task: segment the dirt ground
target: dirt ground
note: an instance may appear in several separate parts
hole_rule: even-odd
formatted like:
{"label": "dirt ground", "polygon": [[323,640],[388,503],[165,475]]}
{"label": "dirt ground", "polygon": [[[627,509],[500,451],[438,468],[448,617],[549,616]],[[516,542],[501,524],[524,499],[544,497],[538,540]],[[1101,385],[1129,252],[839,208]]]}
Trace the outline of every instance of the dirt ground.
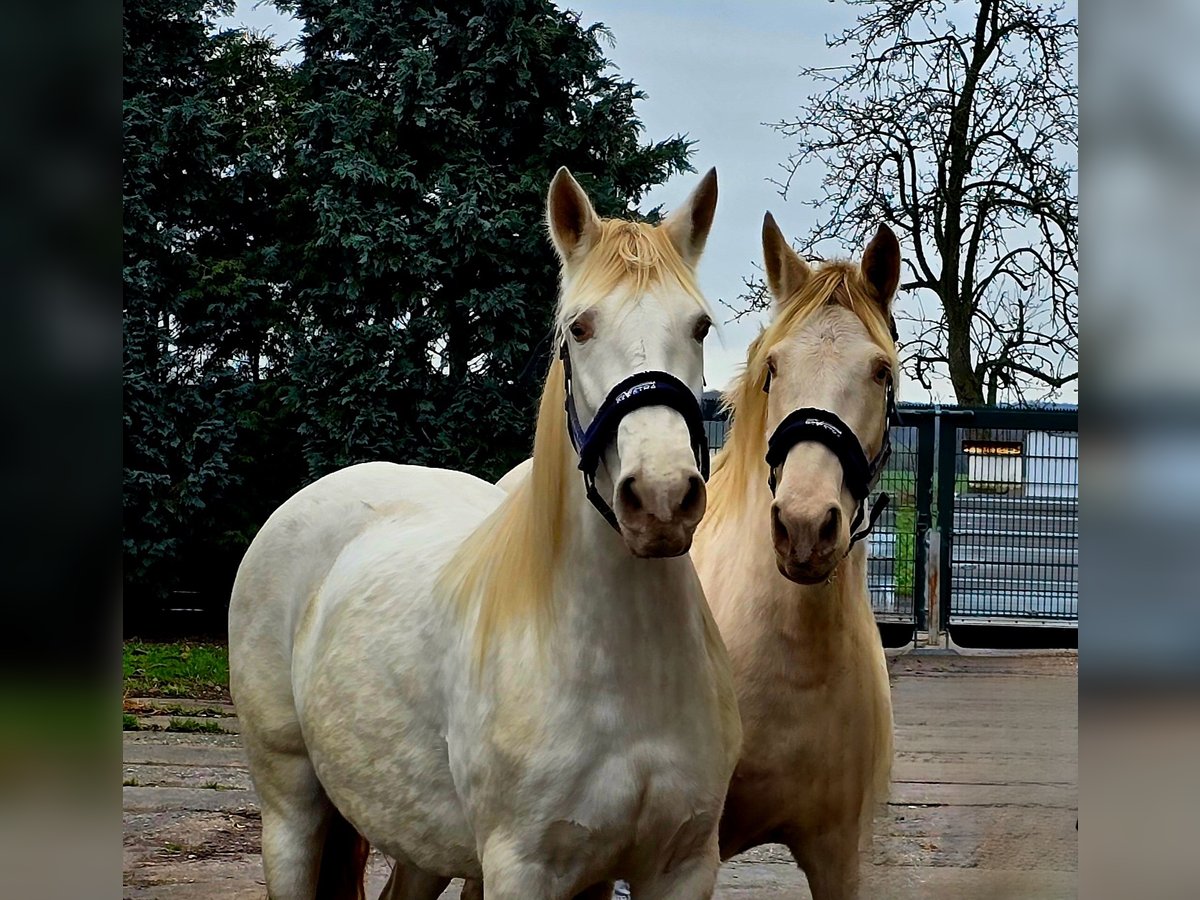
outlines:
{"label": "dirt ground", "polygon": [[[897,753],[891,802],[876,824],[873,856],[864,863],[862,896],[905,900],[923,898],[994,900],[1001,898],[1075,898],[1077,885],[1077,658],[1073,655],[1008,657],[923,653],[891,658]],[[126,732],[124,742],[124,895],[127,900],[263,900],[265,894],[260,857],[260,817],[236,734]],[[782,847],[763,847],[724,864],[716,898],[755,900],[810,898],[804,879]],[[389,872],[387,860],[372,854],[367,896],[376,897]],[[236,733],[236,718],[214,720]],[[457,884],[445,896],[458,897]]]}

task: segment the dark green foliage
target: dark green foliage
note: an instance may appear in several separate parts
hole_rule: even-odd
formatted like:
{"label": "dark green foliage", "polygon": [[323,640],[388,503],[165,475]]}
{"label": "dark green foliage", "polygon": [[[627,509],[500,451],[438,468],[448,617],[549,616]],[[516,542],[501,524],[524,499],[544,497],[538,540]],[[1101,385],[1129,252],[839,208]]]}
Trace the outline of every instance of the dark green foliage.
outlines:
{"label": "dark green foliage", "polygon": [[283,108],[292,76],[276,63],[277,50],[266,40],[238,32],[211,33],[211,17],[232,4],[142,0],[125,6],[124,199],[124,426],[125,569],[131,610],[178,588],[208,591],[229,572],[266,511],[268,498],[285,490],[284,476],[300,477],[300,467],[270,457],[287,425],[269,369],[283,370],[288,352],[277,333],[287,317],[280,294],[282,234],[278,209],[286,188],[279,176],[287,143]]}
{"label": "dark green foliage", "polygon": [[280,4],[305,22],[300,64],[283,66],[269,41],[240,32],[212,33],[211,17],[228,6],[199,0],[136,0],[125,7],[125,481],[127,601],[160,601],[170,590],[198,590],[206,603],[223,601],[244,546],[271,510],[302,485],[340,466],[371,459],[442,465],[493,478],[528,453],[540,366],[528,366],[550,323],[558,269],[541,224],[545,190],[557,166],[568,165],[589,190],[601,214],[625,214],[640,202],[646,189],[687,168],[688,142],[641,143],[634,85],[605,72],[600,28],[582,29],[576,16],[542,0],[412,2],[383,8],[367,1]]}
{"label": "dark green foliage", "polygon": [[686,145],[679,139],[644,148],[632,105],[639,95],[631,84],[606,75],[596,29],[582,30],[575,16],[541,0],[493,2],[411,2],[383,15],[373,3],[335,1],[284,3],[308,24],[302,38],[305,60],[298,70],[299,116],[293,176],[304,188],[293,208],[306,250],[291,284],[296,306],[306,313],[309,344],[298,349],[292,371],[307,462],[313,475],[364,459],[380,458],[466,469],[493,478],[528,451],[535,384],[517,380],[550,323],[558,270],[541,224],[546,187],[557,166],[568,165],[594,193],[601,213],[620,214],[639,201],[645,189],[686,166]]}

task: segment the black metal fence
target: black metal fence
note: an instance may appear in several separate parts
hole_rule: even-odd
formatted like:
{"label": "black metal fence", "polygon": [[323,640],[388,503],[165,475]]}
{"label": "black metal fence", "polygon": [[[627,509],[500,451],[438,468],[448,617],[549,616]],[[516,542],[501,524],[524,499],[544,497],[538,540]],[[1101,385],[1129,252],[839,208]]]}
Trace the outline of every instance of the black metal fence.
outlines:
{"label": "black metal fence", "polygon": [[868,587],[877,620],[883,622],[913,622],[918,606],[916,599],[920,592],[917,558],[917,518],[920,505],[918,495],[919,430],[915,427],[905,425],[892,427],[892,454],[880,480],[879,489],[887,491],[891,499],[869,537]]}
{"label": "black metal fence", "polygon": [[941,614],[944,625],[1028,625],[1075,626],[1078,621],[1078,420],[1076,409],[1036,410],[988,409],[948,411],[939,428],[939,472],[946,471],[953,461],[954,481],[938,487],[937,519],[944,551],[943,570],[946,580]]}
{"label": "black metal fence", "polygon": [[[873,608],[881,625],[927,629],[931,627],[1029,625],[1075,627],[1078,621],[1078,442],[1076,409],[966,408],[913,405],[900,407],[902,424],[892,428],[893,455],[879,485],[893,497],[870,539],[868,579]],[[707,408],[709,437],[714,449],[723,445],[726,424],[716,407]]]}

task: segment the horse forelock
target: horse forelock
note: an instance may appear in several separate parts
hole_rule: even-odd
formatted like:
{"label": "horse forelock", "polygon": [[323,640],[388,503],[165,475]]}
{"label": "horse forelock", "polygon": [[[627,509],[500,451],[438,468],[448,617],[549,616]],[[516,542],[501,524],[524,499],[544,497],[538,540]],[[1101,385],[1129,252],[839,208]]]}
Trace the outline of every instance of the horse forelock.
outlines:
{"label": "horse forelock", "polygon": [[661,285],[675,287],[708,313],[708,305],[699,288],[693,271],[684,261],[665,229],[648,223],[619,220],[601,220],[598,235],[575,271],[564,278],[556,320],[560,336],[579,314],[587,308],[605,303],[622,304],[639,300]]}

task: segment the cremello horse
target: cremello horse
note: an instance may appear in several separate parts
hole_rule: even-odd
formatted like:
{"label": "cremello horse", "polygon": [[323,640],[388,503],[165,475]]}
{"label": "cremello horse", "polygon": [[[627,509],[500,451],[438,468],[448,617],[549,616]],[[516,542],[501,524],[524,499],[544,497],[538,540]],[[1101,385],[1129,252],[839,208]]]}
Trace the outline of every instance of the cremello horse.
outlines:
{"label": "cremello horse", "polygon": [[[858,500],[849,493],[841,461],[825,444],[806,441],[793,446],[780,468],[774,498],[769,486],[768,438],[791,411],[810,407],[827,411],[851,428],[868,460],[882,447],[889,412],[887,392],[897,362],[889,307],[899,279],[899,247],[892,232],[882,227],[858,265],[830,261],[814,271],[793,252],[769,214],[764,222],[763,245],[769,287],[775,299],[772,323],[751,346],[746,368],[726,398],[735,422],[709,484],[709,510],[697,533],[694,553],[706,594],[731,655],[745,739],[720,828],[723,859],[764,843],[785,843],[807,875],[814,900],[854,897],[858,891],[860,842],[869,836],[873,810],[887,795],[892,755],[892,715],[886,662],[867,591],[865,542],[849,546]],[[510,471],[497,485],[511,491],[528,475],[529,460]]]}
{"label": "cremello horse", "polygon": [[881,226],[860,263],[829,262],[812,269],[792,250],[768,213],[763,230],[765,269],[775,303],[772,322],[751,346],[746,368],[726,397],[734,422],[709,483],[709,511],[698,531],[694,554],[708,600],[730,653],[745,736],[742,755],[730,786],[720,830],[723,859],[765,842],[786,844],[807,876],[814,900],[857,896],[860,846],[869,837],[876,804],[886,800],[892,757],[892,714],[886,661],[868,595],[866,541],[850,544],[860,502],[850,491],[851,479],[831,446],[809,438],[793,445],[777,468],[774,497],[768,484],[767,440],[792,410],[817,410],[817,421],[848,426],[867,461],[877,456],[885,438],[896,359],[890,307],[900,272],[899,245],[891,231]]}
{"label": "cremello horse", "polygon": [[[665,406],[644,406],[624,416],[602,456],[595,485],[614,510],[619,533],[587,501],[566,427],[564,361],[551,368],[541,401],[530,477],[511,494],[463,473],[377,462],[337,471],[297,493],[273,514],[252,543],[238,571],[229,612],[231,683],[262,808],[264,868],[272,900],[338,900],[361,897],[367,841],[399,862],[384,895],[407,900],[436,897],[452,877],[481,878],[490,898],[570,898],[622,875],[646,898],[710,897],[718,865],[717,825],[741,738],[728,661],[687,552],[706,501],[685,419]],[[702,341],[709,319],[692,275],[716,206],[716,173],[710,172],[686,204],[660,226],[600,220],[571,174],[560,169],[549,190],[547,221],[563,266],[558,335],[572,366],[571,397],[581,419],[588,422],[613,385],[642,370],[662,370],[697,392],[702,380]]]}

